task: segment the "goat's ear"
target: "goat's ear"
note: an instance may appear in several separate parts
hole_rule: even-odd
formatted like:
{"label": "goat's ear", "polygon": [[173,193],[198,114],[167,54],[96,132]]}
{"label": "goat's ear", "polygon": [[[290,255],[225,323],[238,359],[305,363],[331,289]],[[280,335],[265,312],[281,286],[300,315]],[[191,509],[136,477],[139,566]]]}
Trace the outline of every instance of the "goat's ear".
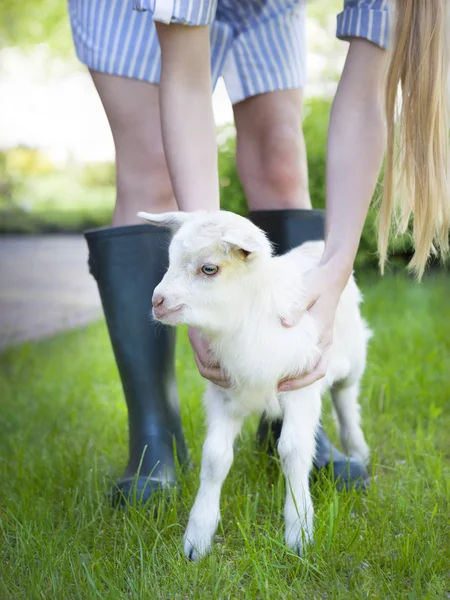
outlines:
{"label": "goat's ear", "polygon": [[148,221],[152,224],[158,226],[168,227],[171,231],[176,232],[189,218],[189,214],[185,212],[179,211],[170,212],[162,213],[149,213],[140,211],[142,212],[137,212],[137,216],[144,219]]}
{"label": "goat's ear", "polygon": [[223,243],[236,249],[241,250],[248,255],[261,251],[261,244],[255,239],[250,235],[244,233],[234,232],[226,232],[221,239]]}

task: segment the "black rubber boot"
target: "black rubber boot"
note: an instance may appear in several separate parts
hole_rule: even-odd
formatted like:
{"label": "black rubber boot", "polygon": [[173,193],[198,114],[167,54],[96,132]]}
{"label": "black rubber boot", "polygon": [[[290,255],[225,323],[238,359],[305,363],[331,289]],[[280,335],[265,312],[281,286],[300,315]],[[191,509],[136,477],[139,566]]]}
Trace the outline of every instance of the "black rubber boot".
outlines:
{"label": "black rubber boot", "polygon": [[153,290],[163,277],[168,264],[168,244],[171,236],[168,231],[148,224],[90,230],[85,235],[89,249],[89,268],[97,283],[113,349],[120,375],[128,409],[129,431],[129,462],[112,495],[113,505],[122,505],[130,500],[145,503],[155,489],[169,489],[176,484],[176,473],[175,448],[179,464],[187,463],[187,454],[181,424],[174,368],[175,330],[153,322],[150,313]]}
{"label": "black rubber boot", "polygon": [[[249,219],[268,234],[270,241],[274,244],[276,254],[283,254],[307,241],[324,240],[325,224],[324,212],[320,210],[299,210],[265,211],[250,212]],[[331,442],[326,435],[321,425],[316,437],[316,452],[314,462],[314,468],[318,470],[326,468],[330,470],[334,479],[342,486],[347,488],[354,487],[362,489],[368,485],[369,476],[364,464],[341,453]],[[261,420],[258,430],[258,441],[263,444],[269,437],[269,448],[273,448],[280,437],[282,422],[274,422],[270,424],[266,420]]]}

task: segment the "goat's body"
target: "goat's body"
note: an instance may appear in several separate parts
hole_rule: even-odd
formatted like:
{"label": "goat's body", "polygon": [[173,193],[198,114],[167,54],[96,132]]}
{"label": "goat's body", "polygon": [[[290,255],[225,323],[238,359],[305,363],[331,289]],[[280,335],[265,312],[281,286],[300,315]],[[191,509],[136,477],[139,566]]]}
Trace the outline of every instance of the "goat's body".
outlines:
{"label": "goat's body", "polygon": [[[281,380],[299,375],[310,370],[318,358],[316,325],[307,311],[295,327],[287,328],[282,325],[279,315],[287,314],[299,296],[299,288],[292,279],[292,272],[300,282],[306,272],[318,264],[323,250],[323,242],[309,242],[282,256],[271,258],[271,270],[266,270],[261,285],[260,302],[254,313],[242,315],[243,324],[218,339],[204,331],[215,355],[233,382],[232,388],[224,392],[230,412],[243,418],[252,413],[264,414],[270,419],[280,419],[283,415],[283,393],[276,391]],[[337,309],[333,342],[329,352],[329,363],[326,376],[320,383],[321,394],[336,384],[345,387],[360,378],[365,366],[366,348],[370,333],[361,317],[358,306],[362,298],[352,277],[342,295]],[[291,278],[289,285],[285,283],[290,274]]]}
{"label": "goat's body", "polygon": [[303,543],[311,540],[313,535],[313,509],[309,488],[309,477],[315,449],[315,434],[320,421],[321,398],[326,390],[331,389],[335,411],[338,418],[341,440],[345,450],[367,461],[369,453],[360,425],[358,397],[359,382],[365,366],[367,341],[371,335],[359,312],[360,294],[354,280],[350,279],[341,297],[336,313],[333,342],[329,352],[328,370],[324,378],[303,389],[287,392],[278,392],[279,381],[310,371],[319,358],[317,329],[313,318],[306,310],[296,326],[288,328],[282,325],[281,318],[289,319],[292,312],[305,301],[303,286],[305,273],[317,266],[323,251],[323,242],[309,242],[280,257],[273,257],[270,245],[262,231],[246,220],[230,213],[150,215],[151,222],[176,225],[180,229],[171,242],[169,270],[155,292],[154,305],[162,321],[171,324],[183,323],[199,328],[209,342],[214,355],[231,380],[232,387],[227,390],[209,382],[204,398],[207,420],[207,434],[203,449],[200,488],[191,512],[184,539],[186,556],[195,560],[208,552],[220,517],[220,491],[233,460],[233,443],[248,415],[255,413],[283,421],[278,450],[287,485],[285,509],[286,543],[300,553]]}
{"label": "goat's body", "polygon": [[232,381],[232,387],[226,390],[210,382],[204,398],[208,421],[208,432],[204,447],[200,490],[192,510],[185,536],[185,553],[194,560],[208,551],[219,520],[219,496],[209,492],[217,486],[216,480],[224,480],[233,460],[232,444],[246,417],[253,413],[264,414],[269,420],[283,419],[283,426],[278,448],[288,487],[285,506],[286,542],[300,554],[304,542],[311,541],[313,536],[313,511],[308,480],[315,448],[315,434],[320,419],[322,395],[330,388],[339,422],[341,440],[346,450],[367,462],[369,453],[360,425],[358,398],[359,382],[365,366],[367,342],[371,335],[359,312],[360,293],[352,277],[344,290],[337,309],[333,342],[329,352],[329,362],[326,376],[311,386],[295,392],[278,392],[279,381],[307,372],[318,359],[316,324],[307,311],[295,327],[287,328],[282,325],[279,315],[286,315],[301,295],[301,281],[306,272],[318,264],[323,250],[323,242],[310,242],[280,257],[272,257],[264,269],[258,302],[244,310],[236,327],[218,336],[203,332],[209,341],[215,356]]}

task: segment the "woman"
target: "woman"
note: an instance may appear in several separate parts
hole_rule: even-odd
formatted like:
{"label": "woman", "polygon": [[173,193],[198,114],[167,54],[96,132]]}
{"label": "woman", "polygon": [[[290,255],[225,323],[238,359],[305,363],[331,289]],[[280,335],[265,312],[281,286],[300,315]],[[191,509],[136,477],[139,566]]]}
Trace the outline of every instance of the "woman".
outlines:
{"label": "woman", "polygon": [[[186,461],[173,376],[173,336],[167,330],[155,337],[151,323],[144,327],[152,290],[161,277],[167,256],[158,233],[146,225],[135,227],[135,214],[139,209],[154,210],[217,208],[219,199],[215,141],[210,94],[209,31],[204,25],[211,21],[215,7],[205,2],[196,14],[194,2],[157,3],[155,17],[199,26],[156,23],[163,53],[160,90],[148,84],[159,82],[158,46],[151,12],[145,11],[129,16],[127,3],[70,1],[71,18],[78,55],[89,66],[110,122],[117,152],[117,202],[112,225],[133,225],[88,233],[91,269],[98,281],[108,325],[128,404],[130,429],[130,461],[118,489],[128,496],[137,470],[137,492],[145,500],[155,486],[175,482],[172,444],[175,437],[180,462]],[[232,97],[238,134],[237,163],[253,218],[278,243],[280,251],[322,235],[321,214],[310,209],[306,178],[306,165],[301,128],[304,2],[296,1],[271,2],[224,0],[219,4],[211,30],[213,77],[223,70]],[[338,36],[350,40],[349,53],[333,106],[330,128],[327,167],[327,247],[321,266],[310,274],[311,308],[322,328],[323,360],[303,381],[283,382],[284,390],[309,384],[323,373],[335,308],[352,266],[367,209],[376,182],[385,145],[383,108],[380,96],[386,60],[387,26],[387,3],[383,0],[350,1],[338,18]],[[436,74],[436,64],[424,53],[429,35],[445,8],[436,0],[425,6],[411,0],[398,3],[407,42],[420,33],[419,53],[427,66],[436,104],[436,83],[444,70]],[[335,474],[351,481],[366,477],[363,467],[339,454],[320,432],[316,468],[333,463]],[[207,350],[194,331],[191,337],[201,374],[225,386],[219,367],[209,364]],[[392,100],[404,61],[404,51],[396,32],[391,73],[390,140],[392,140]],[[433,51],[443,45],[443,30],[436,27]],[[406,74],[414,73],[421,59],[415,56]],[[385,223],[392,193],[386,186]],[[393,167],[393,143],[388,154],[388,174]],[[181,9],[178,15],[162,11],[165,7]],[[142,1],[140,9],[156,8]],[[421,240],[422,255],[428,241]],[[171,176],[166,175],[165,156]],[[161,129],[166,154],[162,152]]]}

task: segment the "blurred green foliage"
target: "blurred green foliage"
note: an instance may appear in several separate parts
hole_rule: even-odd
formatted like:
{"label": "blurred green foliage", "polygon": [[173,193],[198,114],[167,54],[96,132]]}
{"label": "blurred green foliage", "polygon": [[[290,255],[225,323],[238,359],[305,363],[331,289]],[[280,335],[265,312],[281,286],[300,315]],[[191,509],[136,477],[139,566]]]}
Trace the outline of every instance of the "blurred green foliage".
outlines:
{"label": "blurred green foliage", "polygon": [[[0,232],[20,232],[81,231],[87,228],[104,225],[110,222],[115,198],[115,170],[113,163],[103,163],[69,166],[63,170],[55,168],[47,158],[37,151],[24,148],[18,148],[0,154]],[[330,108],[330,100],[314,99],[306,102],[303,126],[308,156],[310,194],[315,208],[325,208],[325,180],[326,140]],[[223,208],[243,215],[247,213],[244,193],[236,170],[235,153],[235,136],[225,129],[220,132],[219,166],[222,203]],[[376,209],[371,208],[362,237],[356,264],[357,268],[376,265]],[[392,249],[394,256],[393,262],[399,260],[403,263],[411,254],[412,248],[409,237],[403,236],[393,242]]]}
{"label": "blurred green foliage", "polygon": [[27,48],[36,44],[47,43],[53,51],[62,54],[67,54],[73,51],[73,45],[71,41],[67,7],[67,1],[55,0],[0,0],[0,47],[17,46],[23,48]]}
{"label": "blurred green foliage", "polygon": [[115,195],[115,171],[113,163],[90,165],[73,165],[63,169],[57,169],[44,154],[33,149],[19,147],[5,152],[0,152],[0,233],[78,232],[90,227],[94,227],[108,223],[111,219]]}
{"label": "blurred green foliage", "polygon": [[114,163],[108,162],[96,163],[85,165],[80,173],[80,183],[85,186],[90,188],[115,186],[115,178],[116,176]]}
{"label": "blurred green foliage", "polygon": [[308,17],[316,20],[321,26],[325,26],[328,19],[332,16],[336,15],[343,9],[343,0],[307,0],[307,13]]}

